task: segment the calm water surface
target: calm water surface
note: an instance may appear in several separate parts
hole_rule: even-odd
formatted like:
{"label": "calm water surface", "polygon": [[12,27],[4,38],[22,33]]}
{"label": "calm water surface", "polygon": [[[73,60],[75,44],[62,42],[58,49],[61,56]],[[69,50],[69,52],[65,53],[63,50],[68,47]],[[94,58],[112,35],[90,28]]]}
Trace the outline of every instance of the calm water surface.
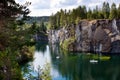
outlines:
{"label": "calm water surface", "polygon": [[[50,46],[46,44],[37,44],[36,46],[36,50],[34,56],[34,60],[28,64],[30,65],[29,68],[31,68],[37,71],[38,67],[41,66],[39,67],[43,68],[47,62],[48,63],[50,64],[50,75],[52,76],[52,80],[120,80],[120,56],[118,55],[107,56],[94,54],[86,53],[75,53],[62,51],[58,46],[54,45]],[[32,72],[32,75],[36,75],[36,73]]]}

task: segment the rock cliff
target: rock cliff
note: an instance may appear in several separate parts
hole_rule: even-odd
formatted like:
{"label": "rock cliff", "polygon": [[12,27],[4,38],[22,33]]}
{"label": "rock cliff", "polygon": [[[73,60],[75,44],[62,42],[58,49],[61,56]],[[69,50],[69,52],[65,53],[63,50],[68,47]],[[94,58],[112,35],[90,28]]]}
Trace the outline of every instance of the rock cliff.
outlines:
{"label": "rock cliff", "polygon": [[62,28],[58,30],[50,30],[49,33],[49,42],[53,44],[54,44],[58,43],[62,48],[67,50],[70,51],[84,51],[91,52],[89,51],[96,52],[104,52],[119,53],[120,51],[120,44],[119,46],[120,42],[120,20],[115,20],[116,19],[112,20],[94,20],[90,21],[84,20],[80,21],[79,24],[73,24]]}
{"label": "rock cliff", "polygon": [[46,33],[42,32],[38,32],[40,33],[36,33],[33,37],[36,42],[43,41],[48,41],[48,37]]}

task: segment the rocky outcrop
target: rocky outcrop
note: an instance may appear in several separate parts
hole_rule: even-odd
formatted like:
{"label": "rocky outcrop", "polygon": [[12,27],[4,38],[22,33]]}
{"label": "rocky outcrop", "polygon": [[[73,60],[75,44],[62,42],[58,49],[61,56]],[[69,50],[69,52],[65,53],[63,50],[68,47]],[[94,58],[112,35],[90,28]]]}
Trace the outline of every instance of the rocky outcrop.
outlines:
{"label": "rocky outcrop", "polygon": [[111,48],[112,46],[111,53],[120,53],[120,40],[117,40],[113,42],[112,41]]}
{"label": "rocky outcrop", "polygon": [[[61,47],[67,50],[72,51],[84,51],[101,52],[110,52],[115,53],[120,51],[115,49],[118,49],[119,46],[116,46],[113,44],[117,44],[116,41],[120,40],[120,32],[119,34],[120,28],[120,20],[115,20],[115,19],[113,20],[94,20],[90,21],[84,20],[80,21],[79,24],[75,25],[75,24],[70,25],[66,27],[64,27],[58,30],[53,30],[49,31],[49,42],[53,44],[57,44],[56,43],[60,44]],[[118,47],[116,48],[114,47]]]}
{"label": "rocky outcrop", "polygon": [[38,33],[36,33],[33,37],[36,42],[43,41],[48,41],[48,35],[47,37],[46,33],[40,32]]}

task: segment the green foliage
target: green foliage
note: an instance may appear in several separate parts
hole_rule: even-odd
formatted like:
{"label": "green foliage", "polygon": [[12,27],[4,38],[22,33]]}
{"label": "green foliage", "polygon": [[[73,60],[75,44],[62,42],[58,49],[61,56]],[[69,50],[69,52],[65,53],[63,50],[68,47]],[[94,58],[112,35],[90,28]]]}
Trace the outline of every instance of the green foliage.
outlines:
{"label": "green foliage", "polygon": [[56,16],[53,16],[53,14],[50,18],[49,27],[49,29],[57,29],[56,22]]}
{"label": "green foliage", "polygon": [[49,20],[50,24],[49,29],[58,29],[62,27],[67,27],[65,26],[72,24],[70,23],[74,23],[78,24],[81,19],[90,19],[88,20],[97,19],[108,19],[108,18],[112,19],[120,17],[119,15],[120,9],[119,9],[120,7],[118,7],[118,10],[116,7],[115,3],[112,4],[111,9],[108,2],[104,2],[102,6],[102,8],[99,8],[97,5],[95,9],[90,9],[90,7],[87,11],[86,6],[80,6],[74,9],[70,10],[69,11],[65,10],[62,9],[55,14],[51,16],[50,21]]}
{"label": "green foliage", "polygon": [[89,8],[87,15],[87,19],[92,19],[92,10]]}
{"label": "green foliage", "polygon": [[41,32],[46,33],[47,27],[45,27],[49,25],[46,23],[45,25],[45,22],[41,21],[39,22],[41,23],[33,22],[30,29],[30,32],[31,30],[32,34],[36,34]]}
{"label": "green foliage", "polygon": [[77,24],[80,22],[80,18],[78,16],[77,19],[75,21],[76,25]]}
{"label": "green foliage", "polygon": [[18,53],[18,59],[17,60],[19,64],[24,64],[29,61],[32,60],[33,60],[33,53],[35,49],[32,47],[23,46],[19,52]]}
{"label": "green foliage", "polygon": [[[1,10],[0,16],[0,20],[6,19],[7,21],[11,21],[15,20],[16,16],[17,18],[19,14],[20,15],[24,17],[20,20],[17,21],[19,22],[20,21],[21,22],[27,19],[28,18],[27,15],[28,15],[30,11],[27,7],[27,6],[31,4],[30,2],[26,2],[26,4],[24,5],[20,5],[18,2],[17,4],[15,0],[1,0],[0,2],[1,6],[0,4],[1,9],[0,12]],[[6,15],[6,13],[7,13],[7,14]]]}
{"label": "green foliage", "polygon": [[40,23],[41,21],[44,22],[48,22],[49,20],[49,16],[38,16],[36,17],[30,16],[29,20],[25,22],[29,23],[27,24],[32,24],[33,22]]}
{"label": "green foliage", "polygon": [[79,6],[77,9],[77,14],[76,12],[77,16],[78,16],[82,19],[86,19],[87,17],[87,13],[86,6]]}
{"label": "green foliage", "polygon": [[60,26],[64,26],[65,17],[65,13],[61,8],[60,13],[61,13],[60,16]]}
{"label": "green foliage", "polygon": [[61,41],[60,46],[65,50],[69,50],[69,46],[73,44],[75,42],[75,38],[73,37],[71,37],[69,38],[65,40],[64,40],[63,44]]}
{"label": "green foliage", "polygon": [[120,3],[117,11],[118,17],[119,19],[120,17]]}
{"label": "green foliage", "polygon": [[17,52],[12,53],[14,52],[9,48],[8,48],[4,51],[0,52],[0,79],[5,80],[22,80],[22,76],[20,72],[21,72],[21,71],[20,67],[16,61],[16,54]]}
{"label": "green foliage", "polygon": [[110,14],[109,18],[112,19],[117,18],[117,11],[116,4],[114,2],[111,6]]}
{"label": "green foliage", "polygon": [[37,28],[37,23],[35,22],[34,21],[31,27],[32,34],[35,34],[37,31],[36,32]]}
{"label": "green foliage", "polygon": [[110,10],[109,3],[107,2],[108,3],[104,2],[102,7],[102,11],[104,18],[104,19],[108,19],[109,18]]}
{"label": "green foliage", "polygon": [[[21,69],[20,70],[20,65],[18,64],[19,60],[22,60],[24,56],[28,61],[28,58],[33,58],[33,56],[29,49],[28,48],[29,45],[30,47],[32,42],[33,44],[32,35],[33,35],[31,31],[30,27],[26,28],[25,25],[23,25],[25,21],[26,20],[28,19],[27,15],[28,15],[30,11],[29,10],[27,7],[27,6],[32,3],[27,2],[24,6],[19,4],[14,1],[16,0],[1,0],[0,3],[0,12],[3,12],[1,13],[0,14],[0,45],[0,79],[2,78],[4,80],[22,80]],[[21,18],[17,15],[24,16]]]}
{"label": "green foliage", "polygon": [[46,33],[46,31],[47,29],[45,24],[42,20],[40,23],[39,31],[41,31],[45,33]]}
{"label": "green foliage", "polygon": [[53,14],[50,18],[50,24],[49,29],[56,29],[60,27],[64,27],[70,24],[70,23],[74,23],[77,21],[75,21],[77,18],[82,19],[86,19],[87,17],[87,11],[85,6],[80,6],[76,9],[73,9],[71,12],[69,9],[69,11],[61,9],[61,10],[54,15]]}
{"label": "green foliage", "polygon": [[42,68],[41,71],[40,78],[43,80],[52,80],[52,78],[50,74],[50,64],[48,63],[47,62],[44,66],[43,70]]}
{"label": "green foliage", "polygon": [[[24,75],[25,80],[52,80],[52,78],[50,72],[51,68],[50,64],[46,62],[45,65],[44,64],[42,69],[41,66],[37,66],[37,70],[33,70],[35,69],[32,67],[31,68],[29,64],[25,65],[24,64],[23,71],[22,75]],[[32,75],[33,72],[36,74],[38,75]]]}

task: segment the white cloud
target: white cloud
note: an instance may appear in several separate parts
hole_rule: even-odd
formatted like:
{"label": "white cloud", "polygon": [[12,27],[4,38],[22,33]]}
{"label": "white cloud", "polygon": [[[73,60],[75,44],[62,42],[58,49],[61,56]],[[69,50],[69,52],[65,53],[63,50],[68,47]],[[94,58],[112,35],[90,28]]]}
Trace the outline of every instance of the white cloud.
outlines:
{"label": "white cloud", "polygon": [[22,4],[26,2],[27,1],[32,2],[32,3],[29,8],[31,11],[30,15],[33,16],[48,16],[52,14],[52,13],[56,13],[58,11],[62,8],[63,9],[68,9],[66,10],[76,8],[77,6],[82,5],[86,5],[86,7],[95,8],[96,5],[100,7],[101,7],[103,2],[105,1],[109,2],[110,6],[113,2],[115,2],[117,6],[118,6],[118,5],[120,2],[119,0],[15,0],[18,2]]}
{"label": "white cloud", "polygon": [[17,2],[21,4],[25,3],[27,1],[25,0],[14,0]]}
{"label": "white cloud", "polygon": [[52,8],[57,7],[61,6],[60,5],[59,3],[61,3],[59,2],[63,0],[51,0],[51,4],[50,5]]}
{"label": "white cloud", "polygon": [[102,4],[100,3],[92,3],[87,5],[89,6],[87,7],[93,7],[93,8],[97,6],[95,5],[100,6]]}

